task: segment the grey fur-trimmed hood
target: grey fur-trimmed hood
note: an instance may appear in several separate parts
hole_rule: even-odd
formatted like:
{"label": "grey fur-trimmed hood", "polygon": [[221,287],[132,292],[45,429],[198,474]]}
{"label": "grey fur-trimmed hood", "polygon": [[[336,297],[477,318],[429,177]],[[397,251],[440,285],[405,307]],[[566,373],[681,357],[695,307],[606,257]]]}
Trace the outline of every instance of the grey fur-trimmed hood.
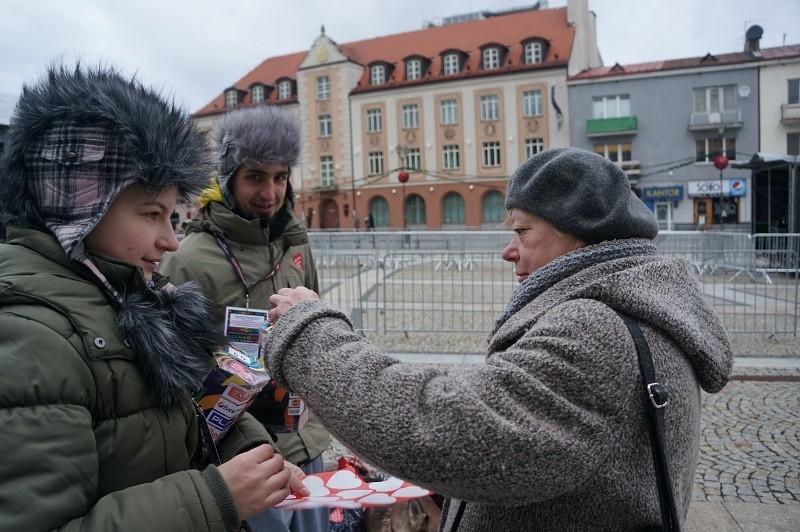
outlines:
{"label": "grey fur-trimmed hood", "polygon": [[210,175],[205,141],[191,123],[187,114],[155,91],[142,85],[136,78],[128,79],[115,69],[108,67],[85,68],[78,63],[73,70],[62,64],[52,64],[44,77],[32,84],[25,85],[13,113],[4,151],[0,160],[0,218],[7,225],[47,230],[35,199],[27,187],[28,174],[31,170],[26,161],[27,150],[56,124],[68,123],[83,126],[100,126],[117,139],[123,155],[129,159],[129,164],[121,165],[126,175],[116,176],[117,180],[133,179],[147,190],[156,191],[169,186],[177,186],[180,196],[187,198],[200,192],[209,183]]}

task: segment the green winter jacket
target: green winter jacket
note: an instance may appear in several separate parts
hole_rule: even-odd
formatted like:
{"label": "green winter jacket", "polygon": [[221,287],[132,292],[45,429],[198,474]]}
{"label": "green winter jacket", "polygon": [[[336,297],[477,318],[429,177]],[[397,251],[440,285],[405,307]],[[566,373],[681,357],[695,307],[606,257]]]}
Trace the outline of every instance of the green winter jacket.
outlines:
{"label": "green winter jacket", "polygon": [[[68,259],[53,236],[32,229],[9,228],[8,243],[0,246],[0,447],[4,450],[0,466],[0,530],[195,530],[212,531],[239,530],[240,523],[227,485],[214,465],[200,471],[189,468],[198,446],[198,426],[189,394],[175,406],[165,407],[163,393],[148,388],[141,369],[148,361],[128,347],[117,325],[117,312],[101,289],[99,282],[83,264]],[[228,433],[219,447],[223,459],[270,440],[260,424],[248,416]],[[128,296],[144,283],[141,273],[130,265],[92,257],[114,287],[126,287]],[[147,338],[152,323],[142,323]],[[186,302],[192,298],[175,291]],[[165,284],[165,279],[158,279],[155,287]]]}
{"label": "green winter jacket", "polygon": [[[211,202],[201,210],[199,218],[188,223],[186,227],[186,236],[176,252],[166,254],[158,269],[176,285],[191,281],[197,282],[211,302],[214,319],[220,329],[224,327],[226,307],[248,307],[248,292],[214,238],[214,233],[224,238],[242,269],[249,286],[249,308],[269,309],[268,298],[282,288],[304,286],[319,293],[318,278],[305,227],[296,215],[287,206],[284,215],[289,220],[277,236],[271,233],[271,226],[262,227],[262,219],[247,220],[239,216],[220,203]],[[277,446],[284,458],[295,464],[301,464],[318,457],[330,444],[330,435],[312,413],[303,428],[297,433],[277,434]],[[260,400],[256,401],[249,411],[258,419],[264,421]],[[264,276],[274,271],[272,276],[259,282]]]}

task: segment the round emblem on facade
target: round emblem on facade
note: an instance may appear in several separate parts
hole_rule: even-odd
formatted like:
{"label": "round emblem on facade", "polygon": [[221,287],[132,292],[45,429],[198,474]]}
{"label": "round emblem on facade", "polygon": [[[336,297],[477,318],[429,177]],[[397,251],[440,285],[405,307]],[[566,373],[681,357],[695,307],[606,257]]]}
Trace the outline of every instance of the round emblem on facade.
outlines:
{"label": "round emblem on facade", "polygon": [[326,140],[322,140],[319,145],[322,152],[328,152],[330,147],[329,142]]}
{"label": "round emblem on facade", "polygon": [[486,135],[491,136],[495,134],[496,130],[496,128],[494,124],[489,123],[484,126],[484,131]]}
{"label": "round emblem on facade", "polygon": [[452,140],[456,135],[455,131],[451,128],[446,128],[444,132],[444,137],[448,140]]}
{"label": "round emblem on facade", "polygon": [[526,128],[529,132],[534,133],[538,131],[540,127],[538,120],[532,119],[534,120],[528,120],[526,124]]}
{"label": "round emblem on facade", "polygon": [[416,133],[413,131],[408,131],[405,136],[407,142],[412,143],[416,141]]}
{"label": "round emblem on facade", "polygon": [[324,112],[328,110],[328,105],[327,101],[322,101],[318,102],[318,107],[320,111]]}
{"label": "round emblem on facade", "polygon": [[378,136],[371,136],[369,142],[371,146],[376,147],[380,144],[380,140]]}

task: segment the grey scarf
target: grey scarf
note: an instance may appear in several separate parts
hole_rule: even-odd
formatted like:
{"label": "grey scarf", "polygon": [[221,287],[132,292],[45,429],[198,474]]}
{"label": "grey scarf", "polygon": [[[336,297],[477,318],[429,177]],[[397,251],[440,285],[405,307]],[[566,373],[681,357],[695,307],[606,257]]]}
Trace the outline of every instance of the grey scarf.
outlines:
{"label": "grey scarf", "polygon": [[627,257],[653,255],[657,254],[657,248],[650,240],[642,239],[627,239],[621,240],[606,241],[579,249],[561,256],[552,261],[533,273],[519,285],[511,297],[502,316],[498,319],[492,332],[492,336],[504,322],[550,287],[564,279],[577,273],[585,268],[605,262]]}

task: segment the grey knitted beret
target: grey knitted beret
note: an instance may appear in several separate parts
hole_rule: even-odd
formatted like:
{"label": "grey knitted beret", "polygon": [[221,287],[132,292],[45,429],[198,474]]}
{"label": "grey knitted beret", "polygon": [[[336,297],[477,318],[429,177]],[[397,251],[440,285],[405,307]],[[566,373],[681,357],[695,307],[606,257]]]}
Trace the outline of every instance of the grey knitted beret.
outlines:
{"label": "grey knitted beret", "polygon": [[510,178],[505,201],[506,209],[516,208],[543,218],[559,229],[571,234],[590,244],[598,243],[607,240],[634,238],[654,239],[659,231],[654,215],[632,191],[626,174],[613,162],[592,152],[575,148],[559,148],[540,152],[523,163]]}
{"label": "grey knitted beret", "polygon": [[[290,169],[297,164],[301,149],[301,132],[298,120],[290,111],[278,107],[268,106],[260,106],[232,111],[226,114],[215,124],[213,135],[218,150],[218,181],[227,203],[232,202],[229,180],[242,164],[257,164],[280,163],[286,164]],[[232,204],[227,205],[232,208]]]}

